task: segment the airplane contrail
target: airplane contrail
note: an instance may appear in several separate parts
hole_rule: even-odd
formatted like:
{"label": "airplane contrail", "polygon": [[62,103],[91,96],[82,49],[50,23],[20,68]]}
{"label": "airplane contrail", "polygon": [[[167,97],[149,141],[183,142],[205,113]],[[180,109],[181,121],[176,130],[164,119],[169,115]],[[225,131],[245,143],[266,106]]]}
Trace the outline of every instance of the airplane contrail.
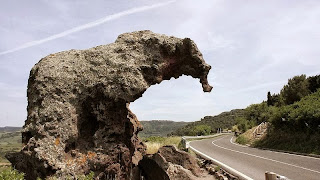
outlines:
{"label": "airplane contrail", "polygon": [[38,40],[29,42],[18,47],[8,50],[1,52],[0,51],[0,55],[3,55],[15,52],[20,50],[23,49],[34,46],[53,40],[63,37],[64,37],[70,34],[77,32],[94,27],[113,20],[132,14],[149,10],[170,4],[176,1],[177,0],[172,0],[167,2],[154,4],[154,5],[145,6],[129,9],[118,13],[110,15],[107,16],[92,22],[79,26],[76,27],[62,32],[48,37],[43,39]]}

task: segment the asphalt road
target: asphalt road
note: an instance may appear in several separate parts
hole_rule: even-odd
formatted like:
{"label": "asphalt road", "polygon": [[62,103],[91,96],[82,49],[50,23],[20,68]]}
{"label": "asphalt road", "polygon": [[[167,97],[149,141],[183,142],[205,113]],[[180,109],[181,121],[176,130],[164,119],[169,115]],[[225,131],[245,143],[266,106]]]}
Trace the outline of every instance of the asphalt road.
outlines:
{"label": "asphalt road", "polygon": [[190,142],[190,146],[203,153],[213,158],[238,171],[255,180],[265,180],[265,171],[271,171],[286,177],[292,180],[320,180],[320,158],[316,158],[305,156],[296,155],[290,154],[257,149],[239,145],[234,143],[234,139],[232,135],[226,135],[212,139],[208,139]]}

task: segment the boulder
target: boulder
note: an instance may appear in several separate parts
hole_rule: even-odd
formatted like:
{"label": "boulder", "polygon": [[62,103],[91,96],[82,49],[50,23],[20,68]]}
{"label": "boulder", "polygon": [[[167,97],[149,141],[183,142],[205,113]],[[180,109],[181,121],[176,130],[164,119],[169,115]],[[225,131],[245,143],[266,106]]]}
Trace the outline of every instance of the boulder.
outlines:
{"label": "boulder", "polygon": [[138,164],[145,153],[145,146],[136,135],[143,129],[137,118],[129,109],[129,104],[139,98],[150,86],[173,77],[177,78],[183,75],[188,75],[194,78],[199,78],[204,92],[210,92],[212,88],[207,82],[207,75],[211,67],[204,61],[202,55],[193,41],[188,38],[183,39],[154,33],[150,31],[139,31],[130,33],[121,34],[114,43],[99,46],[85,50],[70,50],[48,55],[39,61],[32,69],[29,77],[27,94],[28,98],[27,119],[23,128],[22,135],[24,146],[20,152],[6,155],[9,160],[15,168],[25,173],[27,179],[45,178],[53,175],[59,177],[76,176],[80,174],[86,174],[92,171],[99,177],[122,179],[133,179]]}
{"label": "boulder", "polygon": [[175,146],[164,146],[159,149],[158,152],[152,155],[147,155],[140,161],[139,165],[145,178],[148,180],[195,180],[214,179],[214,177],[209,175],[205,170],[200,168],[197,160],[188,153],[177,149]]}

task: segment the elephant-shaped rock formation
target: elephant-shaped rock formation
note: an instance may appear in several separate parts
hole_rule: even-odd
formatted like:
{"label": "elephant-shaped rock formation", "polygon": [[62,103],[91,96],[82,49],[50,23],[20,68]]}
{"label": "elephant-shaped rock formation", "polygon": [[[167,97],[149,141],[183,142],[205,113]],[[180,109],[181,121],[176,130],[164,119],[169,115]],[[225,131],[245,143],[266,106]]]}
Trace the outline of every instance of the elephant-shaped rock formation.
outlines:
{"label": "elephant-shaped rock formation", "polygon": [[51,176],[65,177],[88,173],[92,171],[101,179],[133,179],[137,167],[145,152],[145,145],[139,140],[137,133],[143,129],[136,116],[129,110],[129,104],[139,98],[150,86],[173,77],[177,78],[183,75],[189,75],[195,78],[199,78],[204,92],[210,92],[212,88],[207,82],[207,75],[211,67],[204,61],[201,53],[194,42],[188,38],[183,39],[154,33],[150,31],[139,31],[121,34],[114,43],[99,46],[85,50],[70,50],[48,55],[42,59],[32,68],[28,82],[27,94],[28,98],[28,115],[22,133],[22,139],[24,146],[20,152],[6,155],[15,168],[26,173],[26,179],[44,178]]}

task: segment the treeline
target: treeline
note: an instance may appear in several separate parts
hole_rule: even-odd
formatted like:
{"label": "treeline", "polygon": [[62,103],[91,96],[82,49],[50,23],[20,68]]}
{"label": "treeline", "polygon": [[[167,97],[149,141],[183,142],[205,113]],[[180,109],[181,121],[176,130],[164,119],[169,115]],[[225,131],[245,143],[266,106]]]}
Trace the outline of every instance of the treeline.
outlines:
{"label": "treeline", "polygon": [[255,146],[294,151],[320,154],[320,79],[320,75],[307,77],[304,75],[300,75],[289,79],[287,84],[281,89],[280,93],[276,94],[267,93],[267,100],[259,104],[251,105],[245,109],[245,116],[242,118],[237,118],[237,126],[239,131],[244,132],[248,129],[262,122],[270,122],[271,126],[268,130],[267,137],[256,143]]}
{"label": "treeline", "polygon": [[188,124],[188,122],[179,122],[164,120],[153,120],[149,121],[140,121],[144,128],[143,131],[139,132],[138,136],[139,135],[141,137],[160,136],[166,136],[177,129],[182,127]]}
{"label": "treeline", "polygon": [[193,122],[183,127],[178,129],[170,134],[168,135],[183,136],[187,136],[208,135],[217,132],[217,128],[228,129],[232,130],[231,129],[236,123],[236,118],[245,116],[244,115],[244,110],[242,109],[236,109],[229,112],[224,112],[216,116],[206,116],[199,121]]}
{"label": "treeline", "polygon": [[320,88],[320,75],[315,76],[311,76],[307,78],[306,75],[299,75],[301,76],[296,76],[288,80],[288,84],[283,87],[279,94],[273,94],[272,96],[270,92],[268,92],[267,97],[267,102],[268,106],[274,106],[279,107],[292,104],[296,102],[301,100],[304,97],[317,91],[318,88]]}
{"label": "treeline", "polygon": [[16,127],[6,126],[4,127],[0,127],[0,133],[3,132],[12,132],[21,131],[22,128],[20,127]]}

